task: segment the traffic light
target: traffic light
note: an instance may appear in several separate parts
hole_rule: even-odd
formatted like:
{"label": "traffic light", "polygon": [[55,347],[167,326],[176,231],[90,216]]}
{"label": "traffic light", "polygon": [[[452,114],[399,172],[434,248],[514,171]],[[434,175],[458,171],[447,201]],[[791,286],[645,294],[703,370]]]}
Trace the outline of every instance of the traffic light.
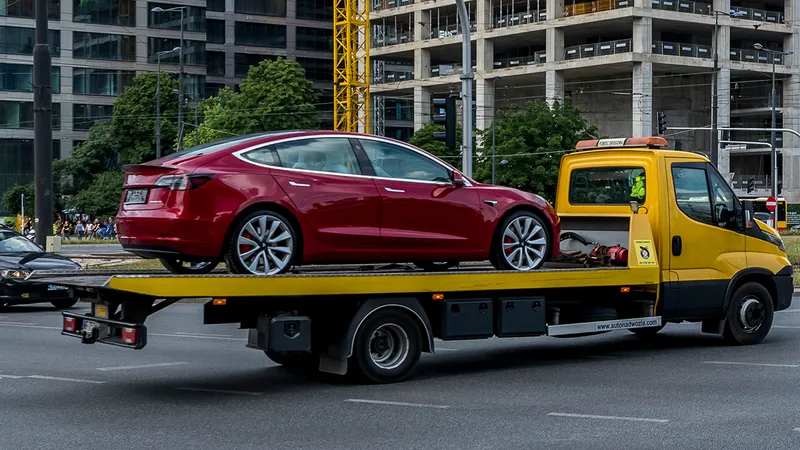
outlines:
{"label": "traffic light", "polygon": [[657,112],[658,122],[658,134],[660,135],[664,135],[666,131],[667,126],[666,121],[666,117],[665,113],[661,112]]}
{"label": "traffic light", "polygon": [[682,150],[682,141],[676,139],[674,145],[674,149],[677,150]]}
{"label": "traffic light", "polygon": [[456,148],[456,96],[449,96],[445,98],[438,98],[433,100],[434,106],[439,108],[440,112],[443,107],[445,114],[436,114],[433,118],[434,123],[446,126],[444,132],[434,132],[433,137],[435,140],[444,141],[447,148],[452,149]]}
{"label": "traffic light", "polygon": [[782,191],[782,181],[778,181],[777,186],[777,194],[780,195]]}
{"label": "traffic light", "polygon": [[747,192],[748,194],[754,191],[755,189],[755,179],[754,177],[750,177],[747,181]]}

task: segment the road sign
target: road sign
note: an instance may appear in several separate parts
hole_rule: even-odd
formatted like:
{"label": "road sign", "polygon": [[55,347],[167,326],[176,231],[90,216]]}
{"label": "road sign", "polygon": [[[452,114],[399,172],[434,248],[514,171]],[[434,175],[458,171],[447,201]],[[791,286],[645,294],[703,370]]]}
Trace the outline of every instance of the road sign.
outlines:
{"label": "road sign", "polygon": [[769,197],[766,202],[766,209],[771,212],[775,210],[777,206],[777,202],[775,198],[773,197]]}

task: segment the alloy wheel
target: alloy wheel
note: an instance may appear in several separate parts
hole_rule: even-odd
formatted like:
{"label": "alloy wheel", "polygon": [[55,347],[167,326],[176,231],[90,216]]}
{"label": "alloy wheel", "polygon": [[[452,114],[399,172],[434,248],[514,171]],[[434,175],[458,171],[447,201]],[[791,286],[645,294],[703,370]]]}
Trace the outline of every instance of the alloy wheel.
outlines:
{"label": "alloy wheel", "polygon": [[271,275],[279,273],[285,270],[292,260],[294,245],[294,240],[290,227],[279,218],[270,214],[262,214],[252,218],[240,229],[237,239],[237,256],[241,264],[249,273],[257,275]]}
{"label": "alloy wheel", "polygon": [[523,271],[530,270],[539,266],[546,256],[547,242],[546,231],[536,219],[530,216],[520,216],[509,223],[504,232],[502,242],[502,254],[506,261],[513,269]]}

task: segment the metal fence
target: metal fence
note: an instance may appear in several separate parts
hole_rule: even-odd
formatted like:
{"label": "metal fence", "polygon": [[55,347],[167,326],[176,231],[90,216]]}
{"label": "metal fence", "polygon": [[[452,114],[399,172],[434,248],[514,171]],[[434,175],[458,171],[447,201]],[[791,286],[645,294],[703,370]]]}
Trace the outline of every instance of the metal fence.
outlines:
{"label": "metal fence", "polygon": [[654,41],[652,45],[652,53],[657,54],[699,58],[710,59],[712,56],[712,47],[703,45],[678,43],[662,41]]}
{"label": "metal fence", "polygon": [[394,8],[400,6],[405,6],[409,5],[414,4],[414,0],[373,0],[372,7],[372,11],[379,11]]}
{"label": "metal fence", "polygon": [[526,24],[547,21],[547,14],[545,9],[541,9],[537,10],[525,11],[517,13],[504,15],[495,18],[491,24],[491,28],[500,28]]}
{"label": "metal fence", "polygon": [[394,71],[386,70],[381,78],[374,77],[373,82],[375,84],[380,84],[393,83],[405,81],[414,79],[414,73],[410,71]]}
{"label": "metal fence", "polygon": [[586,44],[568,47],[565,50],[565,59],[570,60],[597,56],[601,56],[622,53],[627,53],[632,51],[632,39],[624,39],[620,40],[592,44]]}
{"label": "metal fence", "polygon": [[736,49],[732,48],[730,51],[730,61],[737,61],[753,63],[772,64],[772,59],[774,59],[775,64],[782,65],[784,64],[784,55],[781,53],[773,53],[761,50],[751,49]]}
{"label": "metal fence", "polygon": [[565,6],[564,17],[587,14],[624,8],[633,6],[633,0],[597,0],[593,1],[580,3],[573,3]]}
{"label": "metal fence", "polygon": [[510,58],[497,59],[493,63],[492,69],[498,69],[530,65],[538,64],[546,62],[546,51],[536,51],[533,55]]}
{"label": "metal fence", "polygon": [[784,23],[784,14],[780,12],[763,10],[759,9],[738,7],[731,7],[730,11],[732,14],[737,12],[744,15],[738,18],[747,20],[751,20],[775,23]]}
{"label": "metal fence", "polygon": [[710,15],[712,10],[712,5],[708,3],[682,0],[652,0],[652,8],[677,12]]}

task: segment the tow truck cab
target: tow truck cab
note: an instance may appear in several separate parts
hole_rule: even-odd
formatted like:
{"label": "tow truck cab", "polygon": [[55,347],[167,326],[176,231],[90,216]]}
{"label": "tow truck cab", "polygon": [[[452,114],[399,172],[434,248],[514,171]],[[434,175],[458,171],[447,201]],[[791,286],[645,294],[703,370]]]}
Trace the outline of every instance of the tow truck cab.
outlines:
{"label": "tow truck cab", "polygon": [[[760,286],[768,292],[775,312],[790,307],[793,292],[792,271],[781,237],[774,229],[754,218],[752,202],[739,200],[723,177],[704,154],[666,149],[667,141],[662,137],[609,139],[578,142],[576,152],[563,156],[555,204],[564,231],[572,230],[608,241],[609,237],[623,229],[632,207],[647,213],[661,270],[660,292],[656,314],[664,321],[702,320],[706,331],[719,330],[726,318],[731,320],[729,302],[741,302],[734,317],[751,331],[768,319],[762,305],[751,301],[759,293],[749,292]],[[639,177],[645,187],[640,197],[631,197],[631,189]],[[592,222],[599,228],[589,231],[584,228]],[[642,248],[629,248],[630,252],[642,251]],[[744,292],[738,292],[743,286],[747,286]]]}

